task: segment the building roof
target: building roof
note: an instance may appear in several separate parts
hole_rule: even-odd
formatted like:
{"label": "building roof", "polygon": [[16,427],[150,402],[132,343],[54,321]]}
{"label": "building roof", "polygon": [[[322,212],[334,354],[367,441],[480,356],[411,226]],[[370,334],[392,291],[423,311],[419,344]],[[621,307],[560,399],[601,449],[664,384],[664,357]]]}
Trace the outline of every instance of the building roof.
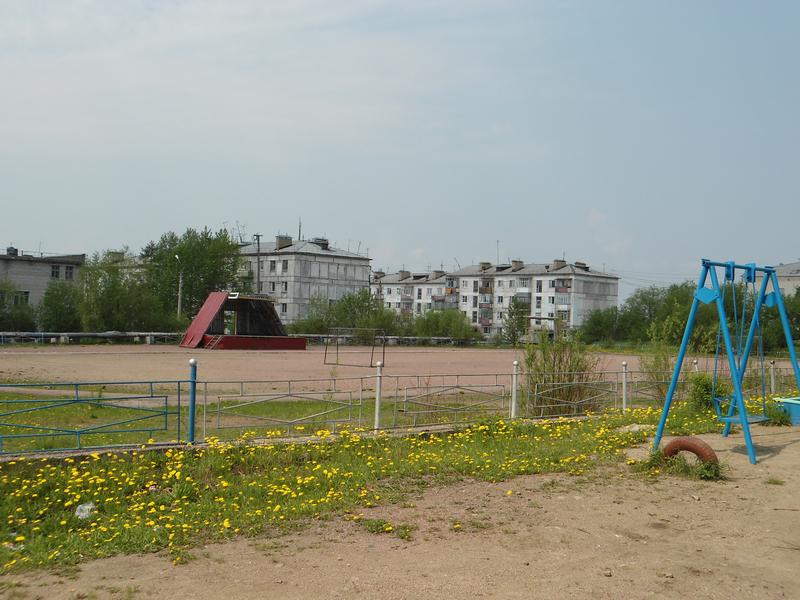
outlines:
{"label": "building roof", "polygon": [[795,276],[800,276],[800,261],[791,263],[781,264],[775,267],[776,274],[780,277]]}
{"label": "building roof", "polygon": [[534,276],[555,275],[567,275],[594,276],[612,279],[620,279],[616,275],[595,270],[588,266],[582,267],[583,263],[569,263],[564,266],[554,269],[551,263],[526,263],[520,268],[514,270],[512,266],[507,264],[497,265],[492,265],[484,269],[479,265],[470,265],[450,274],[456,277],[483,277],[536,275]]}
{"label": "building roof", "polygon": [[22,254],[16,256],[5,254],[0,254],[0,260],[23,262],[54,264],[69,264],[79,266],[84,264],[86,260],[86,254],[67,255],[37,256]]}
{"label": "building roof", "polygon": [[[313,240],[302,240],[298,241],[294,241],[289,245],[276,250],[276,242],[262,242],[260,245],[260,253],[262,256],[273,255],[283,255],[300,254],[326,256],[345,258],[368,261],[372,260],[366,255],[352,252],[331,247],[327,245],[327,239],[324,243],[320,243]],[[240,253],[244,255],[254,256],[258,253],[258,248],[256,244],[248,244],[240,247]]]}
{"label": "building roof", "polygon": [[485,277],[490,278],[506,276],[513,277],[526,276],[565,275],[591,276],[619,280],[619,276],[594,270],[582,263],[569,264],[553,269],[551,264],[541,263],[528,263],[516,268],[510,264],[490,265],[483,269],[481,265],[469,265],[457,271],[443,274],[437,270],[430,273],[413,273],[406,271],[391,273],[373,279],[373,283],[409,285],[419,283],[445,282],[447,278],[476,277]]}

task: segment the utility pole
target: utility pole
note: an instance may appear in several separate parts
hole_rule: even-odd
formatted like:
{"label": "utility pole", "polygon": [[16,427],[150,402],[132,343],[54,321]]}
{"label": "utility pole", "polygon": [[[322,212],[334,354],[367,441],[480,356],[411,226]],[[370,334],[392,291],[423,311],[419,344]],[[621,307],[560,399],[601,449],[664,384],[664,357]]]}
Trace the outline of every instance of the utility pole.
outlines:
{"label": "utility pole", "polygon": [[179,266],[178,296],[177,299],[177,316],[179,320],[182,312],[182,299],[183,277],[183,270],[181,261],[179,256],[176,253],[175,257],[178,262]]}
{"label": "utility pole", "polygon": [[262,236],[259,232],[253,236],[256,240],[257,247],[256,264],[256,294],[261,294],[261,277],[260,273],[261,269],[260,252],[260,240]]}

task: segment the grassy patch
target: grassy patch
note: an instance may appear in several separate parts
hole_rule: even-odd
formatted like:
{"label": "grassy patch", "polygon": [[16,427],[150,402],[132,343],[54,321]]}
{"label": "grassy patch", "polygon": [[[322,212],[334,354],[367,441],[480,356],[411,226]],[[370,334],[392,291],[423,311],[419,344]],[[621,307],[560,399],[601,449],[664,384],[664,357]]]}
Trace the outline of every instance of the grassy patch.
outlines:
{"label": "grassy patch", "polygon": [[663,473],[673,475],[695,479],[714,481],[725,480],[727,467],[721,462],[707,463],[699,461],[687,460],[683,454],[667,457],[660,450],[651,453],[645,461],[631,461],[634,471],[651,476],[656,476]]}
{"label": "grassy patch", "polygon": [[765,484],[770,485],[776,485],[780,486],[785,484],[785,481],[779,478],[773,477],[771,477],[765,480]]}
{"label": "grassy patch", "polygon": [[[253,536],[302,525],[308,521],[391,501],[395,502],[426,485],[439,485],[466,477],[495,482],[530,473],[566,473],[578,476],[602,461],[618,460],[623,449],[646,441],[646,432],[619,430],[630,423],[654,424],[660,414],[654,407],[604,414],[585,420],[567,419],[508,423],[502,420],[481,423],[451,434],[395,438],[382,435],[374,437],[355,430],[332,438],[325,432],[317,432],[326,442],[256,444],[247,436],[234,442],[213,441],[207,448],[98,454],[60,460],[19,460],[0,464],[0,571],[11,571],[34,566],[68,565],[103,556],[168,550],[176,561],[185,560],[191,547],[239,536]],[[706,414],[692,415],[678,403],[669,418],[667,432],[716,428]],[[92,501],[97,506],[87,519],[78,518],[75,507]]]}

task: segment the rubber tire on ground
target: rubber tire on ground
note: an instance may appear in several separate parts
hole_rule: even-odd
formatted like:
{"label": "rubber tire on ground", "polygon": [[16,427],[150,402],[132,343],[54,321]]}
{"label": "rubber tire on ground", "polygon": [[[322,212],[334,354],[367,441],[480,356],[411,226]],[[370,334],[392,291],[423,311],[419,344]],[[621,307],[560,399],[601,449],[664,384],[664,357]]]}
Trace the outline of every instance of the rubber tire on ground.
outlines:
{"label": "rubber tire on ground", "polygon": [[686,451],[695,455],[701,462],[708,463],[718,463],[718,459],[712,448],[705,442],[698,438],[689,436],[684,436],[673,439],[664,447],[663,454],[667,458],[675,455],[682,451]]}

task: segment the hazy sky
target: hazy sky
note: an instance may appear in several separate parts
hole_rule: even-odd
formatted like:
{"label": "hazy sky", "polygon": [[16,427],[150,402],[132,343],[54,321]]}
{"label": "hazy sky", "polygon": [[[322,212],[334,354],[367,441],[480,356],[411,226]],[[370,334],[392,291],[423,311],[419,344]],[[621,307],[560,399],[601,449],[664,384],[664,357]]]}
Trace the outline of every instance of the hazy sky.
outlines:
{"label": "hazy sky", "polygon": [[531,2],[326,0],[318,1],[0,0],[0,242],[31,251],[88,252],[125,245],[135,250],[167,230],[238,225],[245,235],[296,232],[301,217],[305,236],[325,235],[341,247],[369,249],[375,269],[421,268],[489,260],[515,258],[541,263],[563,255],[621,273],[626,295],[633,286],[696,276],[700,257],[774,263],[800,258],[800,2]]}

